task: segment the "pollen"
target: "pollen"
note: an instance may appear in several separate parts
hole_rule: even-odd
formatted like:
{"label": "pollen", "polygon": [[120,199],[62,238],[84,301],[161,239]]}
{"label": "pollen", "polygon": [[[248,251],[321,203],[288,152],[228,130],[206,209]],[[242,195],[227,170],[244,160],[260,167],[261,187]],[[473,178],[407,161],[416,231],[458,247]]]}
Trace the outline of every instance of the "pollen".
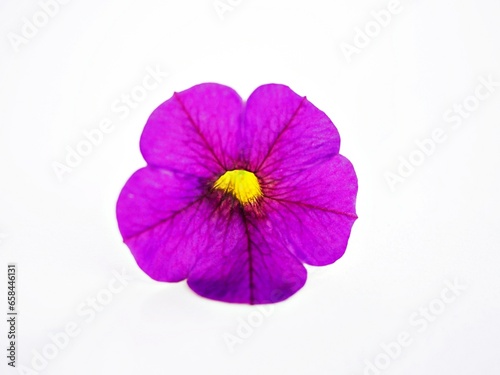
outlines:
{"label": "pollen", "polygon": [[240,169],[225,172],[222,176],[218,178],[214,185],[214,189],[219,189],[233,196],[243,205],[250,204],[254,204],[263,196],[259,182],[254,173]]}

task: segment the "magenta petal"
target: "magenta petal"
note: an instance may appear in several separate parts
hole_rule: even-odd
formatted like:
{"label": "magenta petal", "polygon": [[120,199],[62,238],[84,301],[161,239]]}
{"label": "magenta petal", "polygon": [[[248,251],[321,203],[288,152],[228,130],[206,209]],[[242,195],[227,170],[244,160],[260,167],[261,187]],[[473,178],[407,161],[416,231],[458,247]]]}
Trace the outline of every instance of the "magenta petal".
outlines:
{"label": "magenta petal", "polygon": [[123,188],[117,203],[117,217],[120,231],[125,242],[129,247],[139,266],[152,278],[161,281],[179,281],[185,279],[195,261],[199,248],[205,246],[210,239],[207,235],[207,228],[198,224],[207,221],[207,212],[206,203],[203,199],[203,191],[200,183],[196,178],[151,167],[146,167],[134,173]]}
{"label": "magenta petal", "polygon": [[215,244],[209,251],[200,256],[188,279],[188,284],[196,293],[211,299],[235,303],[262,304],[273,303],[287,299],[303,286],[307,277],[306,270],[300,261],[285,247],[276,234],[270,228],[260,227],[261,223],[258,219],[242,215],[242,211],[238,209],[227,213],[228,217],[223,222],[227,224],[223,231],[225,235],[224,242]]}
{"label": "magenta petal", "polygon": [[171,98],[159,106],[150,116],[143,132],[140,145],[142,154],[149,165],[159,166],[170,170],[179,171],[199,176],[210,177],[221,173],[239,157],[237,134],[240,128],[241,115],[243,110],[242,100],[234,90],[226,86],[210,83],[195,86],[187,90],[177,93]]}
{"label": "magenta petal", "polygon": [[[280,236],[280,240],[302,261],[308,264],[319,266],[333,263],[344,254],[353,224],[357,217],[355,211],[355,203],[357,191],[357,178],[351,163],[341,155],[336,155],[331,159],[288,178],[279,179],[279,183],[267,185],[265,193],[268,197],[265,208],[268,215],[268,225],[272,226]],[[280,172],[274,174],[279,177]]]}
{"label": "magenta petal", "polygon": [[262,175],[271,175],[275,170],[283,169],[290,173],[318,164],[338,153],[340,145],[340,137],[337,130],[330,119],[304,97],[299,96],[286,86],[275,84],[267,84],[259,87],[252,93],[247,102],[245,117],[245,134],[242,140],[250,170],[256,171]]}

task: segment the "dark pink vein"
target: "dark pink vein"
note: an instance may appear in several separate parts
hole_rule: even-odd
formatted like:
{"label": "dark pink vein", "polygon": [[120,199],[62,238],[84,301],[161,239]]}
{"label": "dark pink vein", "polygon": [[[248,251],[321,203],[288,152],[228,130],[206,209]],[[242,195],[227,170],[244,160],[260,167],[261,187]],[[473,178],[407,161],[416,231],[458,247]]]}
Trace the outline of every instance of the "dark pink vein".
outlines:
{"label": "dark pink vein", "polygon": [[205,137],[201,131],[200,127],[195,122],[177,93],[174,93],[174,96],[180,104],[184,112],[193,126],[198,136],[201,138],[209,152],[211,153],[217,163],[221,168],[226,169],[215,153],[212,147]]}
{"label": "dark pink vein", "polygon": [[207,194],[204,194],[187,205],[181,209],[174,211],[167,217],[159,221],[154,224],[147,227],[139,232],[135,233],[135,234],[130,236],[123,240],[127,241],[134,238],[139,236],[146,232],[147,232],[165,223],[174,218],[179,214],[185,211],[191,207],[192,206],[199,202],[207,196]]}
{"label": "dark pink vein", "polygon": [[357,219],[358,217],[356,214],[345,212],[338,210],[326,208],[318,206],[311,204],[301,202],[291,201],[284,199],[269,197],[265,198],[270,199],[278,202],[281,203],[293,204],[305,207],[322,211],[327,212],[333,213]]}
{"label": "dark pink vein", "polygon": [[249,295],[250,304],[253,305],[255,300],[254,291],[253,268],[253,262],[251,246],[250,231],[249,233],[248,223],[244,210],[242,206],[240,206],[240,211],[241,215],[245,228],[245,232],[247,239],[248,262],[249,266],[249,283],[250,297]]}
{"label": "dark pink vein", "polygon": [[264,157],[262,161],[256,169],[257,173],[271,154],[275,146],[278,142],[283,133],[286,131],[295,118],[299,110],[303,104],[307,97],[303,97],[297,108],[292,115],[292,116],[289,121],[285,124],[283,128],[278,134],[271,145],[268,151]]}

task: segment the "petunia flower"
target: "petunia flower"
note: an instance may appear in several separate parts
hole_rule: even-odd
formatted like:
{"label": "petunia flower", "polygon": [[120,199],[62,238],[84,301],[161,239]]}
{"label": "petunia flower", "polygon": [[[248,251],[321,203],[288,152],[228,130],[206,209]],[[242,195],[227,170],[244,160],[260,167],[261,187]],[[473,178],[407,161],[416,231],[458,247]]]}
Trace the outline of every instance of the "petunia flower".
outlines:
{"label": "petunia flower", "polygon": [[175,94],[150,115],[141,137],[140,148],[147,165],[133,174],[124,186],[117,203],[117,218],[121,234],[140,268],[156,281],[177,282],[186,279],[190,288],[200,295],[211,299],[235,303],[261,304],[278,302],[291,296],[305,284],[307,273],[303,263],[315,266],[331,264],[344,254],[356,215],[357,178],[351,163],[339,153],[340,135],[330,119],[304,97],[299,96],[286,86],[275,84],[263,85],[256,89],[245,103],[232,88],[207,82]]}

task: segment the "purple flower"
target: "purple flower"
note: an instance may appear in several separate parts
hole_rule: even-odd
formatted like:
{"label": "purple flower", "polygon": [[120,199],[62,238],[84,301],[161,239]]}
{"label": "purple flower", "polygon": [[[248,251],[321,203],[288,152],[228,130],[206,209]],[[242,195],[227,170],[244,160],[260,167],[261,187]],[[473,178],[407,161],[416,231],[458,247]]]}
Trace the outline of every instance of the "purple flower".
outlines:
{"label": "purple flower", "polygon": [[224,85],[205,83],[176,94],[152,112],[141,137],[140,147],[147,166],[135,172],[126,183],[117,201],[117,216],[120,232],[140,267],[152,278],[159,281],[176,282],[186,279],[189,286],[201,296],[226,302],[256,304],[272,303],[286,299],[300,289],[306,281],[307,273],[303,263],[320,266],[333,263],[344,254],[352,226],[356,219],[355,206],[357,179],[351,163],[339,154],[340,136],[332,121],[304,97],[300,97],[286,86],[275,84],[263,85],[256,89],[245,104],[234,90]]}

